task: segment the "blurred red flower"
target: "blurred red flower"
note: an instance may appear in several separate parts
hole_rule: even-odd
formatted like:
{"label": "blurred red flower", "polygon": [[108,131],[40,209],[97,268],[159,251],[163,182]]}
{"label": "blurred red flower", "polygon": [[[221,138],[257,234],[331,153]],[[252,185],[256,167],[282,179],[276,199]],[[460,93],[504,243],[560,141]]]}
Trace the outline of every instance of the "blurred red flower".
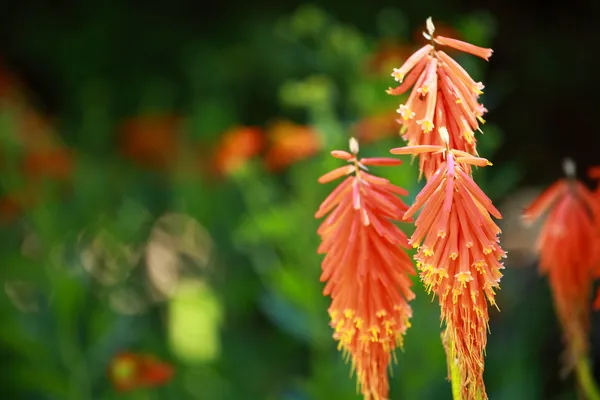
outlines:
{"label": "blurred red flower", "polygon": [[322,145],[318,134],[312,127],[296,124],[290,121],[279,121],[272,125],[268,131],[269,147],[265,155],[265,162],[268,170],[275,172],[283,169],[295,163],[310,157],[321,151]]}
{"label": "blurred red flower", "polygon": [[74,167],[74,162],[72,154],[69,149],[62,147],[34,150],[26,152],[22,162],[22,169],[24,174],[29,178],[36,181],[45,178],[55,180],[66,180],[70,177]]}
{"label": "blurred red flower", "polygon": [[172,166],[177,160],[179,153],[182,134],[182,117],[174,115],[143,115],[131,118],[123,122],[119,129],[121,144],[121,152],[133,162],[143,167],[158,170],[165,170]]}
{"label": "blurred red flower", "polygon": [[388,111],[366,117],[357,122],[352,128],[353,134],[361,143],[366,144],[388,137],[399,136],[398,115],[395,111]]}
{"label": "blurred red flower", "polygon": [[264,135],[261,129],[257,127],[245,127],[241,126],[232,128],[222,134],[216,148],[212,161],[212,168],[218,175],[227,176],[233,173],[241,167],[250,159],[259,153],[262,149],[264,145]]}
{"label": "blurred red flower", "polygon": [[523,217],[526,222],[534,222],[546,212],[549,212],[541,230],[537,245],[540,256],[540,271],[548,276],[557,314],[562,326],[567,343],[567,368],[572,368],[579,358],[587,355],[590,318],[589,303],[598,262],[598,224],[600,220],[600,206],[597,200],[587,188],[572,177],[557,181],[544,191],[523,213]]}
{"label": "blurred red flower", "polygon": [[140,388],[151,388],[163,385],[169,382],[173,376],[174,370],[172,365],[160,360],[153,355],[139,353],[125,352],[117,355],[111,360],[108,370],[108,375],[115,389],[120,392],[134,390]]}

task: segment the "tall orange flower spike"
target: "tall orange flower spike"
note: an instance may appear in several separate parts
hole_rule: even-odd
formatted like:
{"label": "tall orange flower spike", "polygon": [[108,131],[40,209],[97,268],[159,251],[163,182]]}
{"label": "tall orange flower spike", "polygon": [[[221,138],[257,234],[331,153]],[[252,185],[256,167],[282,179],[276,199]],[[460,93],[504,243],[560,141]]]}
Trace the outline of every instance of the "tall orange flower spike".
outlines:
{"label": "tall orange flower spike", "polygon": [[548,277],[554,300],[556,312],[564,332],[567,348],[567,369],[571,369],[579,358],[587,354],[591,295],[593,287],[594,270],[598,261],[597,247],[598,239],[597,225],[600,220],[600,206],[593,194],[580,182],[575,179],[575,166],[571,160],[566,160],[564,165],[567,178],[557,181],[544,191],[523,213],[524,222],[533,222],[547,211],[548,213],[537,243],[540,259],[540,271]]}
{"label": "tall orange flower spike", "polygon": [[[401,115],[402,134],[408,146],[423,145],[444,145],[440,141],[439,136],[431,133],[436,128],[444,128],[449,132],[449,147],[477,155],[474,132],[480,129],[479,124],[485,122],[482,117],[487,111],[478,99],[484,87],[481,82],[475,82],[460,65],[443,51],[436,48],[435,45],[446,46],[481,57],[487,61],[492,54],[492,50],[475,46],[459,40],[434,35],[435,29],[430,17],[427,21],[427,33],[423,33],[430,43],[422,47],[409,57],[401,67],[393,70],[392,77],[401,84],[397,87],[388,89],[387,94],[400,95],[413,88],[406,102],[400,105],[397,111]],[[437,170],[442,161],[441,154],[422,153],[420,157],[420,169],[427,179]]]}
{"label": "tall orange flower spike", "polygon": [[365,400],[382,400],[388,398],[389,387],[387,371],[395,349],[402,346],[404,333],[410,325],[409,320],[412,312],[408,302],[416,296],[411,290],[410,275],[415,273],[411,260],[404,250],[409,247],[407,237],[394,223],[408,208],[398,196],[405,196],[407,192],[384,179],[367,173],[367,166],[391,166],[400,164],[399,160],[387,158],[357,158],[358,142],[351,138],[350,145],[351,153],[333,150],[332,155],[349,163],[322,176],[318,182],[325,183],[344,176],[348,176],[323,202],[316,214],[316,218],[327,217],[318,229],[322,242],[318,250],[319,254],[326,254],[322,264],[321,281],[327,282],[323,293],[332,297],[329,311],[335,339],[339,342],[338,347],[352,363],[352,369],[356,370],[359,384]]}
{"label": "tall orange flower spike", "polygon": [[483,380],[484,358],[489,320],[486,299],[491,305],[495,305],[495,291],[499,286],[505,253],[500,247],[498,237],[500,230],[491,217],[502,218],[500,214],[491,201],[476,184],[468,172],[470,167],[492,165],[487,160],[448,147],[448,135],[442,129],[442,140],[447,146],[422,145],[391,149],[392,154],[422,154],[439,155],[442,161],[437,170],[416,198],[415,203],[403,214],[406,220],[422,209],[415,223],[416,229],[408,243],[419,249],[415,257],[421,278],[428,291],[437,295],[441,309],[441,319],[446,325],[447,352],[456,359],[460,373],[463,399],[487,399]]}

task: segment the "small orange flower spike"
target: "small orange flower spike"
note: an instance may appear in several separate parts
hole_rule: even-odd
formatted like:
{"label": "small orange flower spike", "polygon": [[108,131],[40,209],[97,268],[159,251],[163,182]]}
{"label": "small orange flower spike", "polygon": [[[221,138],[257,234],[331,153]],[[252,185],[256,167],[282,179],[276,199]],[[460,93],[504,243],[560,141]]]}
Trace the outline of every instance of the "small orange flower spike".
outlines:
{"label": "small orange flower spike", "polygon": [[574,163],[568,159],[564,164],[567,177],[556,182],[544,191],[523,213],[524,222],[532,222],[540,217],[544,212],[548,213],[537,242],[540,259],[540,271],[548,277],[554,300],[556,312],[563,329],[567,346],[567,369],[571,369],[579,358],[587,354],[590,312],[590,298],[598,262],[598,224],[600,220],[600,204],[591,192],[580,182],[575,180]]}
{"label": "small orange flower spike", "polygon": [[411,289],[412,283],[409,276],[415,273],[410,257],[403,250],[409,248],[407,236],[394,223],[408,208],[398,196],[407,195],[406,191],[392,184],[386,179],[377,177],[367,172],[367,166],[400,165],[400,160],[385,158],[357,158],[358,143],[352,138],[350,144],[351,153],[343,151],[331,152],[334,157],[347,161],[349,165],[338,168],[320,178],[318,182],[325,183],[346,175],[345,180],[324,200],[316,214],[317,218],[327,217],[318,229],[322,242],[318,251],[326,254],[322,264],[321,281],[327,282],[323,293],[332,299],[329,311],[335,339],[339,342],[339,347],[352,361],[352,368],[356,370],[361,390],[366,400],[382,400],[388,398],[389,385],[387,371],[394,350],[402,345],[412,312],[408,302],[415,297]]}
{"label": "small orange flower spike", "polygon": [[[482,166],[491,165],[486,159],[475,157],[461,151],[432,145],[402,147],[390,151],[395,154],[438,154],[443,161],[416,198],[415,203],[403,214],[406,220],[422,209],[415,223],[416,229],[408,242],[419,249],[415,256],[421,279],[429,292],[433,292],[438,297],[441,309],[441,319],[446,325],[448,352],[456,357],[460,373],[462,391],[465,399],[475,399],[479,392],[483,399],[487,399],[483,378],[484,364],[484,353],[487,341],[488,321],[488,303],[495,306],[495,291],[499,286],[505,253],[500,247],[498,237],[500,230],[491,217],[502,218],[500,214],[491,201],[475,183],[469,173],[471,165]],[[448,143],[448,135],[442,135],[441,140]]]}
{"label": "small orange flower spike", "polygon": [[[429,31],[424,35],[432,41],[417,51],[399,68],[393,70],[392,75],[401,84],[397,87],[388,89],[387,94],[400,95],[413,88],[406,102],[400,105],[397,111],[401,117],[402,133],[409,146],[420,145],[442,145],[439,136],[431,131],[443,129],[447,131],[449,136],[449,147],[476,155],[476,140],[474,134],[485,121],[481,118],[487,111],[478,99],[484,87],[480,82],[475,82],[461,66],[443,51],[436,48],[435,44],[446,46],[475,55],[488,60],[493,50],[472,45],[465,42],[440,36],[434,36],[434,26],[429,18],[427,25]],[[428,180],[443,161],[440,154],[420,154],[420,170]]]}

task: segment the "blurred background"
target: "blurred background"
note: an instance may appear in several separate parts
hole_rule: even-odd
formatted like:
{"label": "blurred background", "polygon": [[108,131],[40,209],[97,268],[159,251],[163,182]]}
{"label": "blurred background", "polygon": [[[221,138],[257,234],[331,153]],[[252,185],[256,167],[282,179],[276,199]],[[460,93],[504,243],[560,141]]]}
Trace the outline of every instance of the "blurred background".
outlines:
{"label": "blurred background", "polygon": [[[534,249],[536,228],[522,229],[518,212],[544,187],[561,175],[561,160],[568,155],[576,160],[583,180],[587,168],[600,162],[594,95],[600,82],[596,77],[599,2],[546,2],[543,7],[532,2],[450,0],[344,2],[260,1],[249,3],[172,0],[168,2],[33,0],[3,3],[0,15],[0,318],[0,394],[7,399],[71,399],[336,400],[357,399],[355,381],[332,340],[327,315],[328,299],[323,297],[314,213],[333,185],[317,185],[316,178],[341,164],[327,154],[333,149],[346,149],[350,134],[359,139],[363,156],[385,156],[390,148],[401,146],[394,112],[403,99],[384,94],[394,83],[390,75],[423,41],[424,20],[431,15],[439,33],[496,50],[489,63],[467,55],[452,53],[474,78],[487,85],[482,101],[489,111],[484,136],[479,136],[479,153],[494,162],[494,167],[477,171],[477,181],[504,213],[502,245],[510,252],[498,301],[501,313],[493,309],[485,375],[490,399],[576,399],[574,381],[561,376],[561,337],[545,280],[538,275]],[[439,308],[416,281],[413,324],[392,373],[392,399],[451,399],[440,337]],[[374,172],[409,190],[411,203],[420,186],[414,164],[378,169]]]}

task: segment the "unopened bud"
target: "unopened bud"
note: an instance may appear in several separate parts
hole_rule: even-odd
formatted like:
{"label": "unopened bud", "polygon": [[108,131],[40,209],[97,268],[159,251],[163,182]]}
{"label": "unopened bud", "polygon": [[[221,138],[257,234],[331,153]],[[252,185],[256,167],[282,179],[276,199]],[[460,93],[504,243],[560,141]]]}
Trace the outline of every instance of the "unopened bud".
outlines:
{"label": "unopened bud", "polygon": [[438,132],[443,143],[447,145],[449,144],[449,134],[447,128],[444,126],[443,126],[438,129]]}
{"label": "unopened bud", "polygon": [[359,145],[357,140],[353,137],[351,137],[349,141],[349,146],[351,153],[355,155],[358,154],[359,150]]}
{"label": "unopened bud", "polygon": [[570,158],[565,158],[562,163],[564,174],[569,178],[574,178],[576,175],[576,165],[574,161]]}
{"label": "unopened bud", "polygon": [[432,21],[432,16],[428,17],[426,21],[426,26],[427,32],[431,38],[433,36],[435,29],[435,27]]}

